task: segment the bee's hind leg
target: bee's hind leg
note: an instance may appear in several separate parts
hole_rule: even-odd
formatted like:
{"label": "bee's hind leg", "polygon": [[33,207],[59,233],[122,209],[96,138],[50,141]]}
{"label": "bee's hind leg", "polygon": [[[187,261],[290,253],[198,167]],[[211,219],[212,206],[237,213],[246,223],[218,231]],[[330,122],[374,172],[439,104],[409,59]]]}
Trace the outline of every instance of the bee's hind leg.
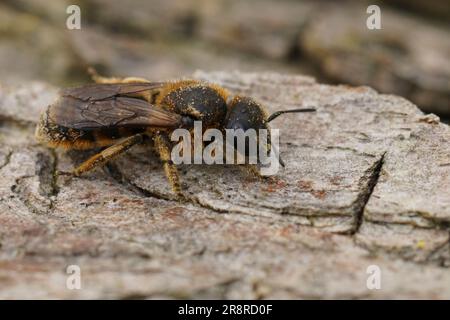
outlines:
{"label": "bee's hind leg", "polygon": [[102,166],[112,159],[125,152],[130,148],[135,145],[142,142],[144,135],[142,134],[136,134],[125,139],[120,142],[109,147],[96,154],[84,162],[75,169],[73,170],[72,174],[75,176],[79,176],[84,173],[92,170],[97,167]]}
{"label": "bee's hind leg", "polygon": [[184,199],[184,196],[182,192],[178,171],[175,164],[171,161],[171,151],[170,142],[167,135],[165,133],[161,133],[154,136],[154,145],[157,152],[160,158],[163,163],[165,173],[174,193],[176,193],[179,198]]}
{"label": "bee's hind leg", "polygon": [[146,83],[150,82],[150,81],[144,78],[138,77],[124,77],[126,78],[118,77],[106,77],[99,75],[95,69],[89,66],[88,71],[88,72],[94,82],[101,84],[109,84],[130,83]]}
{"label": "bee's hind leg", "polygon": [[[149,83],[150,81],[144,78],[136,77],[127,77],[123,78],[119,77],[104,77],[98,74],[95,69],[94,70],[91,66],[88,70],[88,72],[91,76],[94,82],[101,84],[115,84],[138,83]],[[152,102],[153,96],[152,92],[144,91],[143,92],[135,93],[134,96],[142,98],[150,103]]]}

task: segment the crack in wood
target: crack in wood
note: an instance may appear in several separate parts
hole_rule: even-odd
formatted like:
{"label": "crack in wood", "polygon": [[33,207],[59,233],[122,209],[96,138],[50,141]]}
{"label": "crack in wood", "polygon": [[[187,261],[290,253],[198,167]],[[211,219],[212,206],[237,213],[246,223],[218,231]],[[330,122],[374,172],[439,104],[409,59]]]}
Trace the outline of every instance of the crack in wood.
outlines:
{"label": "crack in wood", "polygon": [[378,161],[376,161],[372,167],[367,170],[370,172],[367,183],[362,189],[358,196],[354,206],[355,212],[355,216],[354,227],[350,232],[351,236],[358,232],[363,222],[364,218],[364,212],[367,205],[378,182],[381,172],[383,165],[386,153],[387,152],[383,153]]}
{"label": "crack in wood", "polygon": [[0,170],[1,170],[9,164],[13,153],[13,151],[10,151],[6,154],[4,163],[1,165],[0,166]]}

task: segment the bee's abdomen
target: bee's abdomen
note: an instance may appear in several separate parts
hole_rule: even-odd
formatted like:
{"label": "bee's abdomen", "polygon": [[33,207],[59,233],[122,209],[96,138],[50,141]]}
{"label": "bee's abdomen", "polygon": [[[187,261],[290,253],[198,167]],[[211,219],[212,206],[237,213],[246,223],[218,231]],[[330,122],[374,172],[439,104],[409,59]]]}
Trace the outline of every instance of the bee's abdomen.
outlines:
{"label": "bee's abdomen", "polygon": [[145,128],[122,128],[114,127],[91,130],[84,130],[64,127],[55,123],[50,119],[47,111],[42,114],[36,130],[36,138],[41,142],[46,144],[51,147],[60,147],[68,149],[77,149],[81,150],[112,145],[120,139],[125,138],[134,134],[144,132]]}

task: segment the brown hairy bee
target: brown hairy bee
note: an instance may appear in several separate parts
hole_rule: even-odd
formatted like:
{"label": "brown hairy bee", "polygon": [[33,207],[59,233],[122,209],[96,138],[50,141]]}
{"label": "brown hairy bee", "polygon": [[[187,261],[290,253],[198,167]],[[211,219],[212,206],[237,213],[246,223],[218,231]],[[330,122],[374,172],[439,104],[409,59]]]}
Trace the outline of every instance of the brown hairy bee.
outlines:
{"label": "brown hairy bee", "polygon": [[126,78],[104,78],[93,72],[94,84],[62,90],[54,103],[43,112],[36,130],[36,138],[50,147],[81,150],[103,147],[102,151],[88,159],[71,172],[75,177],[104,164],[149,137],[153,140],[155,149],[163,164],[166,175],[175,193],[182,197],[182,192],[177,169],[171,159],[172,143],[169,138],[172,131],[178,128],[192,129],[195,121],[202,121],[203,129],[216,128],[220,130],[229,129],[269,129],[268,123],[279,115],[289,112],[310,112],[316,110],[311,108],[280,111],[268,116],[262,107],[252,99],[248,97],[237,96],[229,100],[229,93],[219,86],[195,80],[184,80],[169,82],[151,82],[145,79],[132,77]]}

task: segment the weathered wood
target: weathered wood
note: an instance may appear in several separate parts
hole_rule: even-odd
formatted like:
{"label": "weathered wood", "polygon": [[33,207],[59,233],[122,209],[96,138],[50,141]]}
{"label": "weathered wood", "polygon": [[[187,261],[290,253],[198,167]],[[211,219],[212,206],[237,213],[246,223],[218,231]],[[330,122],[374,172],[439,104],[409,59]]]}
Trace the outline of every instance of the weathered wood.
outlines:
{"label": "weathered wood", "polygon": [[[20,87],[0,87],[0,298],[125,298],[129,297],[168,298],[450,298],[450,240],[450,129],[435,116],[425,115],[404,98],[379,94],[367,87],[332,86],[317,84],[312,78],[265,73],[211,73],[197,72],[194,77],[219,83],[233,92],[252,96],[265,105],[269,111],[295,107],[315,106],[318,110],[316,114],[291,114],[274,120],[271,127],[281,129],[281,152],[288,166],[279,172],[275,181],[261,181],[232,166],[183,166],[181,170],[189,201],[184,203],[175,202],[160,165],[148,146],[139,146],[107,167],[80,178],[55,177],[56,170],[66,171],[88,157],[88,153],[51,151],[33,141],[34,127],[40,111],[55,98],[55,88],[39,83],[26,84]],[[66,267],[72,263],[81,267],[82,290],[66,289]],[[382,271],[381,290],[368,290],[366,268],[371,265],[378,265]]]}
{"label": "weathered wood", "polygon": [[[393,93],[407,97],[421,107],[423,111],[432,112],[449,117],[450,113],[449,103],[450,97],[449,79],[450,75],[450,64],[447,57],[450,51],[450,41],[447,27],[441,26],[437,23],[430,23],[411,15],[391,10],[381,5],[382,30],[371,30],[365,27],[367,16],[362,14],[367,5],[360,2],[359,5],[349,7],[344,10],[331,10],[316,19],[306,28],[299,40],[300,45],[312,61],[316,61],[318,66],[325,75],[339,83],[362,84],[367,84],[382,92]],[[354,18],[348,20],[349,15]]]}

